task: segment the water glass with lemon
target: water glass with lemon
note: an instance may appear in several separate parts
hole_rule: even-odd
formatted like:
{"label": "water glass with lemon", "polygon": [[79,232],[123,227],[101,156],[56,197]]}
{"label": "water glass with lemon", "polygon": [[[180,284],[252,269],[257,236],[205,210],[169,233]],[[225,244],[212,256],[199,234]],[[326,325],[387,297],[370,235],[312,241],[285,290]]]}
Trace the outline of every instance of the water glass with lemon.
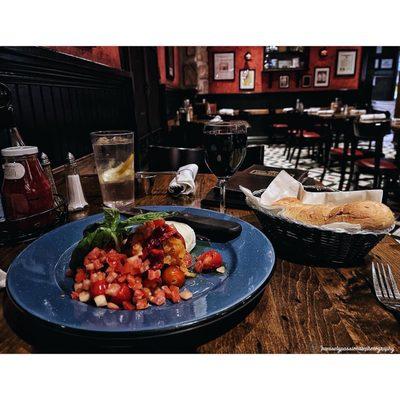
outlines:
{"label": "water glass with lemon", "polygon": [[134,204],[135,199],[134,192],[135,183],[134,180],[135,176],[134,169],[134,137],[133,132],[125,131],[101,131],[91,133],[91,137],[96,167],[99,179],[103,202],[105,206],[119,209],[123,209]]}

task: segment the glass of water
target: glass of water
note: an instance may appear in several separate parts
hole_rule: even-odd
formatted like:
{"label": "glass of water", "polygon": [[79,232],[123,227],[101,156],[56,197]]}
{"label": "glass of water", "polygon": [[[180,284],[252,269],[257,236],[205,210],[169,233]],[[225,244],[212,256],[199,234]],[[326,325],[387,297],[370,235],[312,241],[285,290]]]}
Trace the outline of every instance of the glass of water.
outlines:
{"label": "glass of water", "polygon": [[135,200],[134,191],[135,184],[134,180],[135,176],[134,169],[134,136],[133,132],[127,131],[100,131],[91,133],[91,137],[96,167],[97,171],[102,195],[103,203],[105,206],[119,209],[123,209],[129,205],[133,205]]}

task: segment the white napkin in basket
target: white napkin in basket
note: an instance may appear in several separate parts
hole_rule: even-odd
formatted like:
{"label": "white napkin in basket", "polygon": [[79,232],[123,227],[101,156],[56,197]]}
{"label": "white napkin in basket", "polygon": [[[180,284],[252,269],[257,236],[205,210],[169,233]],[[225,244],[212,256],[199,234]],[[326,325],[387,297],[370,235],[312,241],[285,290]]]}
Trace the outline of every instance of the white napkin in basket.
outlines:
{"label": "white napkin in basket", "polygon": [[[379,189],[373,190],[367,190],[347,192],[307,192],[304,188],[302,184],[292,177],[285,171],[281,171],[270,184],[260,197],[255,197],[249,189],[240,186],[241,191],[245,194],[247,200],[253,208],[255,208],[262,212],[269,212],[282,210],[283,206],[271,205],[276,201],[285,197],[295,197],[307,204],[326,204],[328,203],[338,205],[356,201],[364,201],[368,200],[372,201],[381,202],[382,200],[383,191]],[[323,228],[337,231],[356,232],[362,230],[359,225],[341,222],[324,225]],[[365,230],[363,233],[367,233]]]}

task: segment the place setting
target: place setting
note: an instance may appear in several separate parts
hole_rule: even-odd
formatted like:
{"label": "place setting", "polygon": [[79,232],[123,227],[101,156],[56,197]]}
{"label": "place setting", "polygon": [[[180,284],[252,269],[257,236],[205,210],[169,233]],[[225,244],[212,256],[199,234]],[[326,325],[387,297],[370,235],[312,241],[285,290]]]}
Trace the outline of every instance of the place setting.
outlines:
{"label": "place setting", "polygon": [[[145,120],[132,123],[131,116],[122,105],[130,101],[112,94],[112,76],[129,91],[137,70],[120,74],[115,69],[42,47],[31,51],[54,58],[55,71],[61,61],[72,63],[65,72],[73,83],[75,68],[85,66],[95,85],[98,71],[110,77],[110,89],[91,104],[85,91],[76,90],[70,100],[71,119],[77,127],[73,132],[59,131],[65,139],[61,147],[54,146],[45,130],[46,141],[28,128],[24,118],[13,83],[0,74],[0,122],[5,132],[1,141],[2,173],[0,237],[0,272],[1,322],[6,328],[0,352],[71,353],[325,353],[327,348],[348,348],[350,353],[359,353],[381,340],[389,352],[399,352],[400,269],[398,173],[396,120],[392,110],[380,108],[372,97],[357,102],[346,90],[338,97],[337,84],[347,85],[340,77],[360,74],[363,60],[359,54],[373,50],[361,47],[347,49],[310,47],[252,46],[243,57],[239,48],[224,52],[212,47],[179,49],[209,55],[213,69],[207,92],[169,98],[171,87],[165,93],[168,110],[153,106],[144,129]],[[128,47],[129,59],[144,65],[148,78],[163,91],[174,72],[173,54],[176,48],[149,50],[146,57],[156,57],[154,65],[141,59],[135,48]],[[80,103],[97,110],[98,121],[81,125],[76,111]],[[268,108],[251,98],[250,90],[258,90],[260,98],[268,93]],[[254,80],[269,77],[262,92]],[[24,60],[25,47],[18,50],[29,71],[29,59]],[[0,47],[0,61],[11,50]],[[238,89],[223,86],[237,79]],[[234,62],[244,64],[237,75]],[[222,88],[227,91],[219,97],[214,96]],[[149,125],[164,121],[157,129]]]}

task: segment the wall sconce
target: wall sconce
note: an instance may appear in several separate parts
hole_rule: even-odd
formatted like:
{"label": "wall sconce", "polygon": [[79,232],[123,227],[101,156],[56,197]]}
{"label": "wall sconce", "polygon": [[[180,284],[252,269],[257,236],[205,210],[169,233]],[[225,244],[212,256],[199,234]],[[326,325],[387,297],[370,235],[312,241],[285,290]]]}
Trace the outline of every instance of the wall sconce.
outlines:
{"label": "wall sconce", "polygon": [[328,55],[328,51],[326,47],[322,47],[324,48],[320,48],[319,52],[319,56],[320,58],[324,58]]}
{"label": "wall sconce", "polygon": [[252,56],[250,52],[246,52],[244,56],[245,61],[244,66],[244,71],[245,69],[244,73],[247,75],[249,71],[250,68],[249,65],[250,60],[251,62]]}

